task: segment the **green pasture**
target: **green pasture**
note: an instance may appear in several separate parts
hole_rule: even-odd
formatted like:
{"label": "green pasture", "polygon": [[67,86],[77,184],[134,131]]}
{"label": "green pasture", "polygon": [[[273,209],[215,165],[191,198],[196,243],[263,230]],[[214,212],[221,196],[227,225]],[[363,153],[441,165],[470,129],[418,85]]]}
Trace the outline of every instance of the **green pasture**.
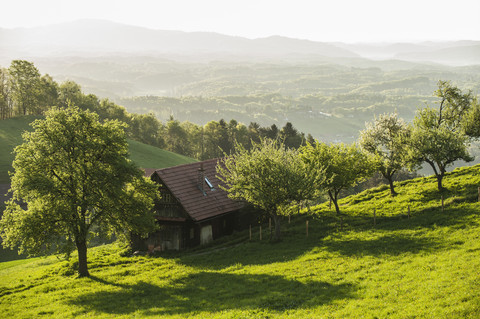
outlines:
{"label": "green pasture", "polygon": [[259,225],[254,225],[251,241],[248,231],[237,233],[207,248],[155,256],[128,257],[118,243],[89,249],[90,278],[77,279],[74,271],[75,259],[67,261],[55,256],[0,263],[0,313],[6,318],[62,317],[67,318],[273,318],[480,318],[480,204],[478,200],[478,188],[480,184],[480,165],[456,170],[445,177],[446,192],[441,196],[436,190],[434,178],[422,178],[398,184],[398,196],[390,197],[388,188],[373,189],[341,200],[342,218],[336,216],[327,203],[303,210],[301,215],[283,221],[283,241],[272,244],[268,239],[268,223],[263,225],[263,241],[259,239]]}

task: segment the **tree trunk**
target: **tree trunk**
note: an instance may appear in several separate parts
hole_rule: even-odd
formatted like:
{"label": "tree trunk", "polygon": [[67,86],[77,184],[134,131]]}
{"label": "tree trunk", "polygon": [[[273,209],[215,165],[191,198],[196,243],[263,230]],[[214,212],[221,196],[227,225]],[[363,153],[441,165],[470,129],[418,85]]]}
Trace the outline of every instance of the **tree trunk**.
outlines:
{"label": "tree trunk", "polygon": [[394,189],[393,176],[390,176],[386,177],[389,183],[390,190],[391,194],[391,196],[396,196],[397,194]]}
{"label": "tree trunk", "polygon": [[281,230],[280,215],[279,217],[276,213],[272,215],[273,217],[274,223],[275,225],[275,229],[273,237],[273,241],[280,241],[281,239]]}
{"label": "tree trunk", "polygon": [[380,171],[383,177],[388,181],[390,189],[391,195],[392,196],[396,196],[397,194],[394,189],[393,175],[394,175],[396,171],[395,169],[391,169],[383,168],[385,169],[380,169]]}
{"label": "tree trunk", "polygon": [[86,241],[84,240],[78,241],[77,239],[76,244],[76,245],[78,253],[78,271],[79,277],[88,277],[89,275],[87,263],[87,248]]}
{"label": "tree trunk", "polygon": [[442,182],[444,175],[445,174],[436,174],[437,180],[438,189],[441,193],[444,189],[442,183]]}
{"label": "tree trunk", "polygon": [[429,160],[425,160],[432,168],[437,179],[438,190],[441,192],[444,190],[442,183],[443,178],[445,173],[445,169],[441,166],[439,165],[438,171],[437,169],[434,162]]}
{"label": "tree trunk", "polygon": [[338,193],[337,192],[331,193],[333,192],[329,190],[328,193],[330,198],[334,204],[336,210],[336,214],[339,215],[340,215],[340,211],[339,206],[337,201],[338,195]]}

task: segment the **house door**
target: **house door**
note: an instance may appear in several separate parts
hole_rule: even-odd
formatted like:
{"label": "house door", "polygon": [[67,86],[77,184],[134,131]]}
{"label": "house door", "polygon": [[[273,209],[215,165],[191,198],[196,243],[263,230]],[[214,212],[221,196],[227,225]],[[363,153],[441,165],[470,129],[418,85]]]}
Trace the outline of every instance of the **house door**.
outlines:
{"label": "house door", "polygon": [[206,225],[208,226],[204,226],[201,228],[200,237],[200,245],[207,244],[213,241],[212,230],[212,226],[210,225]]}
{"label": "house door", "polygon": [[164,228],[160,230],[160,241],[162,249],[163,250],[179,250],[181,246],[181,227],[177,226],[165,226]]}

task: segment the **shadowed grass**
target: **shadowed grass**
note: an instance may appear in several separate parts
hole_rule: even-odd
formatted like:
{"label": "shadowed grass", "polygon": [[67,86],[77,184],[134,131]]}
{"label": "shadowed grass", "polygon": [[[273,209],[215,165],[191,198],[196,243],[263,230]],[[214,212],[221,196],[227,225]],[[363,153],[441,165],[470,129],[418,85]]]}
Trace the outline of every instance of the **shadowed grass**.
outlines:
{"label": "shadowed grass", "polygon": [[[141,281],[133,285],[119,285],[95,277],[91,279],[109,288],[113,287],[121,289],[102,290],[73,299],[68,302],[74,305],[92,311],[119,315],[147,311],[149,315],[155,316],[185,314],[195,309],[202,312],[219,312],[232,309],[245,310],[259,309],[263,310],[282,311],[313,305],[327,304],[338,298],[347,298],[352,297],[353,286],[345,284],[333,285],[327,282],[318,282],[314,281],[306,283],[294,280],[288,280],[281,277],[264,274],[235,274],[216,272],[199,272],[171,281],[168,286],[161,286]],[[108,301],[116,300],[114,306]],[[152,305],[157,305],[153,310]],[[131,301],[142,301],[137,303]]]}

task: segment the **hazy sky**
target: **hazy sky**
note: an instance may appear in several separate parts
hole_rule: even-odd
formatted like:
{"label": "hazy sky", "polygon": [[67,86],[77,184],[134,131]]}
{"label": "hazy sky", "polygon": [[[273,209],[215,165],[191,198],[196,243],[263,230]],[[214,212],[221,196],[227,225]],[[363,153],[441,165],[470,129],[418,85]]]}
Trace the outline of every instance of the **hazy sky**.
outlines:
{"label": "hazy sky", "polygon": [[27,27],[85,19],[103,19],[157,29],[191,31],[211,31],[226,34],[254,38],[278,35],[320,41],[334,41],[355,42],[445,40],[480,40],[480,0],[297,0],[151,0],[2,0],[1,11],[0,28]]}

